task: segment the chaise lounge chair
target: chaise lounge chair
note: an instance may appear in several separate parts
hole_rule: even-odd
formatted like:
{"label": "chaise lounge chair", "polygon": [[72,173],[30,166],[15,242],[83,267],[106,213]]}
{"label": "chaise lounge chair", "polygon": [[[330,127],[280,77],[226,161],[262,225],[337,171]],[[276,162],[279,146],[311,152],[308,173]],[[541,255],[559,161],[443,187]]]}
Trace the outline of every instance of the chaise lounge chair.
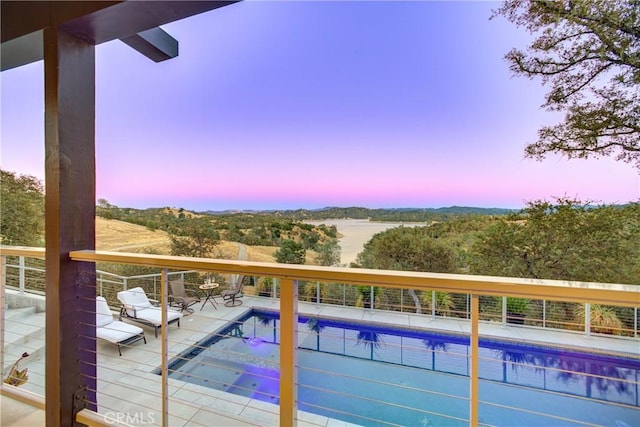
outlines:
{"label": "chaise lounge chair", "polygon": [[171,301],[171,304],[176,304],[181,308],[181,312],[187,311],[189,313],[193,313],[193,309],[189,306],[199,303],[201,300],[197,293],[191,293],[186,290],[183,280],[176,280],[174,281],[169,281],[169,290],[170,292],[169,297]]}
{"label": "chaise lounge chair", "polygon": [[[158,331],[162,324],[162,308],[153,305],[146,295],[144,290],[140,287],[136,287],[125,291],[121,291],[117,293],[117,298],[123,305],[120,312],[120,320],[124,317],[143,324],[154,327],[155,331],[155,336],[157,339]],[[182,317],[182,313],[169,309],[167,311],[167,320],[168,324],[177,323],[177,326],[180,327],[180,320]]]}
{"label": "chaise lounge chair", "polygon": [[121,346],[131,344],[141,340],[146,344],[146,338],[143,329],[137,326],[125,323],[114,319],[113,315],[106,301],[103,297],[99,296],[96,299],[96,334],[97,338],[116,344],[118,348],[119,355],[121,356]]}
{"label": "chaise lounge chair", "polygon": [[226,290],[222,291],[220,294],[222,296],[225,306],[229,307],[233,307],[241,305],[242,301],[237,298],[243,297],[242,292],[244,275],[232,275],[230,281],[230,287]]}

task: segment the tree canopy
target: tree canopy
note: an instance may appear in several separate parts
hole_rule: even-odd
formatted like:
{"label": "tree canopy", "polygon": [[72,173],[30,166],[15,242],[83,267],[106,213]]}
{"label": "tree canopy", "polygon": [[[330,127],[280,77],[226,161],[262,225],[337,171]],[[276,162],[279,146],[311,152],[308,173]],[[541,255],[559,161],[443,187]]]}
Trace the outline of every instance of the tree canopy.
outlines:
{"label": "tree canopy", "polygon": [[336,240],[328,240],[321,244],[318,249],[316,259],[319,265],[326,266],[331,266],[339,264],[341,259],[341,248]]}
{"label": "tree canopy", "polygon": [[276,261],[280,263],[293,264],[305,264],[306,252],[303,245],[293,240],[287,239],[288,240],[283,240],[278,250],[274,254]]}
{"label": "tree canopy", "polygon": [[190,220],[182,219],[185,223],[180,229],[180,234],[169,233],[171,244],[171,251],[172,255],[198,257],[202,258],[211,257],[214,249],[220,242],[220,236],[211,223],[207,218],[198,218]]}
{"label": "tree canopy", "polygon": [[13,172],[1,170],[0,197],[0,243],[7,245],[44,246],[44,191],[42,183],[35,177],[27,175],[18,175]]}
{"label": "tree canopy", "polygon": [[472,274],[550,279],[639,284],[640,270],[640,203],[623,206],[587,206],[575,200],[561,199],[554,203],[543,201],[529,203],[520,216],[498,220],[477,237],[470,259]]}
{"label": "tree canopy", "polygon": [[564,121],[555,125],[542,127],[538,133],[538,140],[525,148],[527,157],[542,159],[549,153],[558,153],[570,158],[613,156],[618,160],[633,163],[640,169],[640,0],[576,0],[572,1],[506,0],[494,13],[493,17],[501,15],[517,26],[525,28],[536,37],[526,50],[513,49],[505,56],[514,74],[530,78],[539,77],[550,87],[543,107],[551,111],[561,111],[566,113]]}
{"label": "tree canopy", "polygon": [[366,268],[448,273],[457,271],[456,255],[452,247],[439,240],[432,237],[430,227],[396,227],[376,234],[365,244],[362,252],[358,254],[357,259],[358,264]]}
{"label": "tree canopy", "polygon": [[[364,249],[357,257],[357,263],[366,268],[447,273],[451,273],[457,271],[456,253],[450,244],[441,239],[434,238],[430,227],[395,227],[376,234],[364,245]],[[422,312],[420,299],[413,290],[409,288],[408,293],[414,302],[417,314]],[[371,299],[366,287],[358,287],[365,307],[371,303],[366,301],[367,297]],[[379,290],[374,289],[374,294]]]}

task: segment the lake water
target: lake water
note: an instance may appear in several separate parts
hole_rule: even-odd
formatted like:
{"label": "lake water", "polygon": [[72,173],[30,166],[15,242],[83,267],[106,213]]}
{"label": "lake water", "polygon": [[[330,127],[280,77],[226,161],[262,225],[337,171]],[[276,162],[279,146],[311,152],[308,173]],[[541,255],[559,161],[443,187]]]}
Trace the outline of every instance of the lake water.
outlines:
{"label": "lake water", "polygon": [[368,220],[360,219],[330,219],[332,220],[314,221],[306,221],[307,223],[315,225],[324,224],[328,226],[335,225],[340,236],[339,243],[342,249],[341,260],[341,264],[347,265],[356,260],[356,255],[363,250],[363,245],[370,240],[373,235],[391,228],[402,226],[423,226],[427,223],[402,223],[380,222],[372,222]]}

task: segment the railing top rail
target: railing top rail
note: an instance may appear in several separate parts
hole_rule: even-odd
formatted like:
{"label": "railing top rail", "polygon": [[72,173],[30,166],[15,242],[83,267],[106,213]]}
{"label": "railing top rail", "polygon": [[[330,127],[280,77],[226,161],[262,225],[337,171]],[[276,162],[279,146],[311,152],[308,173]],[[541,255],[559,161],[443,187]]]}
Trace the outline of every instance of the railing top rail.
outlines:
{"label": "railing top rail", "polygon": [[[423,290],[440,290],[449,292],[470,293],[484,295],[505,296],[617,305],[636,307],[640,306],[640,286],[635,285],[536,279],[451,274],[344,268],[213,259],[88,250],[80,250],[70,252],[70,258],[77,261],[108,262],[183,270],[192,270],[282,278],[301,280]],[[33,248],[0,246],[0,254],[5,255],[17,255],[44,258],[44,248]]]}
{"label": "railing top rail", "polygon": [[71,259],[79,261],[110,262],[176,269],[193,270],[283,278],[302,280],[400,288],[410,288],[418,290],[441,290],[450,292],[469,293],[484,295],[507,296],[582,302],[628,306],[640,306],[640,286],[633,285],[501,277],[379,270],[329,267],[199,258],[86,250],[70,252]]}
{"label": "railing top rail", "polygon": [[45,258],[45,248],[35,247],[14,246],[10,246],[0,245],[0,255],[15,256],[22,256],[36,258]]}
{"label": "railing top rail", "polygon": [[[96,272],[103,275],[108,276],[114,277],[114,278],[131,280],[134,279],[144,279],[158,277],[161,273],[155,273],[139,275],[125,276],[120,275],[113,273],[108,272],[101,270],[97,270]],[[198,272],[194,270],[184,271],[169,272],[170,275],[181,274],[185,274]]]}

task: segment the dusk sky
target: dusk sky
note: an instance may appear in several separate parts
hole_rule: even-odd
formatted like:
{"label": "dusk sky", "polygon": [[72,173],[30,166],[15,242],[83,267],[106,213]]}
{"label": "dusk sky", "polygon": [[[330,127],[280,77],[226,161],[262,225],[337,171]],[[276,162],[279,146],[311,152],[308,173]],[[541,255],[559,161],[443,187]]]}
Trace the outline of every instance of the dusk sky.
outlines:
{"label": "dusk sky", "polygon": [[[631,165],[609,159],[569,161],[554,155],[541,162],[524,158],[524,145],[535,140],[540,126],[556,123],[562,116],[539,108],[548,89],[539,81],[512,76],[503,57],[513,47],[525,47],[531,36],[501,18],[489,20],[495,2],[378,1],[374,2],[312,1],[246,1],[162,27],[181,43],[178,58],[156,64],[117,40],[97,47],[97,119],[96,139],[97,196],[121,207],[181,207],[194,210],[300,208],[318,208],[327,206],[416,207],[468,206],[521,208],[529,201],[566,196],[597,203],[622,203],[640,200],[640,176]],[[40,62],[1,73],[1,168],[44,179],[43,66]]]}

